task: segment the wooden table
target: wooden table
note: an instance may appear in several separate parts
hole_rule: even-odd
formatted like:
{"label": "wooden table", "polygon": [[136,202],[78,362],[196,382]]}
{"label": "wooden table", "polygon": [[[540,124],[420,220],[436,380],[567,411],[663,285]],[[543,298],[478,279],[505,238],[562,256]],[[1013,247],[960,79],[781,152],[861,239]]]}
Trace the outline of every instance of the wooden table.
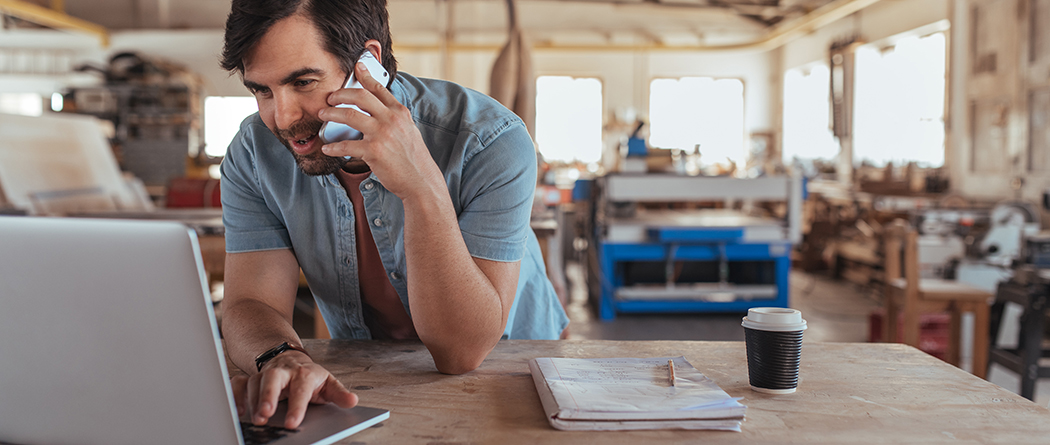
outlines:
{"label": "wooden table", "polygon": [[[1033,443],[1050,444],[1050,410],[963,371],[914,348],[900,344],[838,343],[804,343],[799,390],[791,395],[769,395],[752,391],[748,384],[744,343],[738,342],[652,341],[502,341],[477,370],[460,376],[439,375],[428,352],[420,342],[307,340],[306,346],[315,360],[329,368],[336,377],[359,395],[361,404],[390,409],[390,418],[339,443],[372,444],[548,444],[749,443]],[[554,430],[545,419],[526,360],[535,357],[652,357],[681,355],[733,397],[742,397],[748,408],[742,432],[688,431],[569,432]]]}

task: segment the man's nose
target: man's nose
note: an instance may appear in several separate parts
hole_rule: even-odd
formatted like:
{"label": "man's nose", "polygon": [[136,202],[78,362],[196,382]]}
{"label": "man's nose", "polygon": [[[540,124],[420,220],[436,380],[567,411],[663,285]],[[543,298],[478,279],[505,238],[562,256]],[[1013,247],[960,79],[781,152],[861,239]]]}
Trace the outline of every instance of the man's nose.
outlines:
{"label": "man's nose", "polygon": [[303,116],[303,110],[299,102],[294,95],[286,94],[275,94],[275,123],[278,129],[289,129],[294,124],[301,120]]}

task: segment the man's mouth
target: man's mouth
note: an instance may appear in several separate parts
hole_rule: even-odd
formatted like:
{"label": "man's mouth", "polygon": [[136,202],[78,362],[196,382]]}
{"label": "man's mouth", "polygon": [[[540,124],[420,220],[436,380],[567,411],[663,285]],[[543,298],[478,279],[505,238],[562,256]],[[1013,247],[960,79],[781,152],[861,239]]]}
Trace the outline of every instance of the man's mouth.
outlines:
{"label": "man's mouth", "polygon": [[308,156],[312,156],[318,148],[317,146],[319,141],[318,132],[324,123],[318,120],[301,120],[294,123],[285,129],[271,129],[272,133],[280,139],[287,148],[297,155]]}
{"label": "man's mouth", "polygon": [[297,153],[304,154],[308,152],[312,146],[314,142],[317,138],[316,134],[295,139],[290,139],[294,149]]}

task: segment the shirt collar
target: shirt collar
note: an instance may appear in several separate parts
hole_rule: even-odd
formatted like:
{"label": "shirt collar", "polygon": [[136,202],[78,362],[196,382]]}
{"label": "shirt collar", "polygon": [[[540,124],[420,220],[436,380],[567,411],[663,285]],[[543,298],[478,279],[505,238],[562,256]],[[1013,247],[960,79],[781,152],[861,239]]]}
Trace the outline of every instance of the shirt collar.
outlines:
{"label": "shirt collar", "polygon": [[[315,178],[319,183],[323,187],[327,187],[329,184],[335,186],[341,186],[336,173],[320,176],[316,176]],[[365,180],[371,180],[381,184],[381,181],[375,176],[374,172],[370,172],[368,178]]]}
{"label": "shirt collar", "polygon": [[328,184],[337,185],[338,181],[334,173],[332,174],[314,177],[319,182],[322,187],[326,187]]}

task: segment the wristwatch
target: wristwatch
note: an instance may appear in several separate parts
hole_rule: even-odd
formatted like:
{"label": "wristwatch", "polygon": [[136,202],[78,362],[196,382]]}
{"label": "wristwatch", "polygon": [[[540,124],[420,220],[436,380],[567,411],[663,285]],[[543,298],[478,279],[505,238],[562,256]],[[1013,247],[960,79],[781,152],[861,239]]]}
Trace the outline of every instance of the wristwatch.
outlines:
{"label": "wristwatch", "polygon": [[287,342],[283,342],[283,343],[262,353],[255,358],[255,363],[258,371],[261,371],[262,368],[267,362],[280,354],[289,350],[295,350],[303,353],[309,356],[309,355],[305,349],[301,347],[293,345]]}

